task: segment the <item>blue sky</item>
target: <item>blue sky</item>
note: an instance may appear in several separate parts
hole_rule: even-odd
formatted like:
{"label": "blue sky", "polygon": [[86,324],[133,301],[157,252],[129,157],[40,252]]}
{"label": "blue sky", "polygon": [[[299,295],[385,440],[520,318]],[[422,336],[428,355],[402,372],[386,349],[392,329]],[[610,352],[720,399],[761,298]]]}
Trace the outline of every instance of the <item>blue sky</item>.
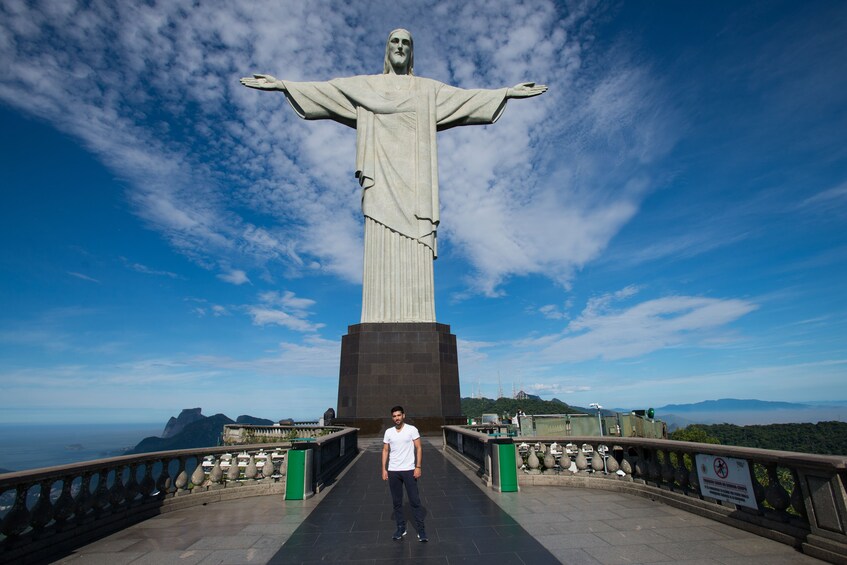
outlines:
{"label": "blue sky", "polygon": [[297,81],[380,72],[387,32],[403,26],[414,34],[416,74],[464,87],[497,88],[532,79],[551,88],[542,98],[512,102],[493,126],[457,128],[439,135],[442,218],[436,276],[436,314],[459,338],[462,394],[493,396],[519,389],[579,405],[635,408],[727,397],[790,401],[847,399],[847,73],[847,5],[843,2],[416,2],[205,2],[194,8],[183,2],[5,2],[0,5],[0,187],[0,422],[159,422],[187,407],[201,406],[206,414],[315,418],[336,402],[340,338],[361,314],[362,222],[354,171],[354,131],[330,122],[306,122],[296,117],[282,96],[242,88],[237,79],[258,71]]}

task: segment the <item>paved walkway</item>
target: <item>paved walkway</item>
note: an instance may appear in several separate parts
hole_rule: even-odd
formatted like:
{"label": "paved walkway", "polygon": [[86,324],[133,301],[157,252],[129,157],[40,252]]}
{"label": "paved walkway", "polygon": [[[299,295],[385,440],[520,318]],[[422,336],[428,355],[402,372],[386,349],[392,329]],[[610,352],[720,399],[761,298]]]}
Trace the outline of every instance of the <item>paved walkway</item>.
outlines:
{"label": "paved walkway", "polygon": [[[420,481],[421,496],[428,510],[427,527],[430,543],[418,543],[408,508],[409,533],[401,543],[390,540],[394,529],[388,486],[379,479],[380,441],[360,440],[363,453],[332,487],[308,501],[284,501],[276,497],[256,497],[201,506],[160,515],[86,546],[58,562],[80,564],[175,564],[310,563],[331,561],[349,563],[376,563],[608,564],[686,563],[691,565],[802,564],[823,563],[779,543],[639,497],[593,490],[556,487],[526,487],[519,493],[499,493],[481,488],[478,480],[469,470],[456,467],[425,439],[424,474]],[[431,440],[439,447],[440,438]]]}

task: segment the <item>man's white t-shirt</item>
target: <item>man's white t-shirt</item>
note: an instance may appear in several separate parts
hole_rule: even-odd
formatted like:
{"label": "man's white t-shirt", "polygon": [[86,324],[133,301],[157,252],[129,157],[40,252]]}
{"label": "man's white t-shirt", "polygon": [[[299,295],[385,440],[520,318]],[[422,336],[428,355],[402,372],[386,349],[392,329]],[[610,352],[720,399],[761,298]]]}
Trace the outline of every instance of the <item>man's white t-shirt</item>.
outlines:
{"label": "man's white t-shirt", "polygon": [[390,445],[389,458],[387,471],[405,471],[414,470],[415,466],[415,452],[414,441],[420,438],[419,430],[414,426],[404,423],[403,427],[398,431],[394,426],[385,431],[384,439],[384,443]]}

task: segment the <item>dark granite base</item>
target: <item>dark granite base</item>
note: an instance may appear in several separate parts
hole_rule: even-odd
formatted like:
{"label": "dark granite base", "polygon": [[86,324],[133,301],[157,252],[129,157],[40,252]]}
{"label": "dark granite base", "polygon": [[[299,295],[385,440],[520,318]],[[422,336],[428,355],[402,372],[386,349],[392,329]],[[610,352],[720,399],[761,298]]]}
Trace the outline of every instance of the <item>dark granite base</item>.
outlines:
{"label": "dark granite base", "polygon": [[[363,437],[372,437],[376,436],[381,437],[386,429],[393,426],[393,421],[389,418],[360,418],[338,419],[332,419],[332,425],[340,425],[351,427],[359,428],[359,435]],[[467,418],[463,417],[407,417],[406,422],[417,427],[422,435],[441,435],[442,432],[441,427],[447,425],[463,425],[467,423]],[[404,406],[408,413],[409,409]]]}
{"label": "dark granite base", "polygon": [[462,423],[461,414],[456,336],[450,333],[449,325],[434,323],[368,323],[348,326],[348,334],[342,337],[338,401],[336,422],[350,423],[366,434],[376,434],[391,425],[390,410],[394,405],[403,405],[408,421],[418,427],[423,433],[440,431],[440,426],[449,423]]}

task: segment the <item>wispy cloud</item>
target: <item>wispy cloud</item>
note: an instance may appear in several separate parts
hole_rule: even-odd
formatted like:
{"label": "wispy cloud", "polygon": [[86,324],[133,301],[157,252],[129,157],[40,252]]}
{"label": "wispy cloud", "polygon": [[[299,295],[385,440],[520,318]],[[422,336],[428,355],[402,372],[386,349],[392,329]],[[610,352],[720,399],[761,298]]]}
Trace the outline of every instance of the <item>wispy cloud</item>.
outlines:
{"label": "wispy cloud", "polygon": [[184,279],[184,277],[172,272],[154,269],[142,264],[129,261],[126,257],[121,257],[121,261],[130,269],[140,273],[157,276],[162,276],[174,279]]}
{"label": "wispy cloud", "polygon": [[82,280],[99,284],[102,282],[99,280],[84,274],[76,272],[71,271],[67,271],[67,274]]}
{"label": "wispy cloud", "polygon": [[324,326],[324,324],[311,322],[305,319],[310,315],[309,309],[315,302],[309,299],[299,298],[289,291],[285,291],[282,295],[276,292],[266,292],[259,295],[260,304],[247,306],[246,310],[251,315],[254,324],[261,326],[270,325],[279,325],[298,332],[315,332]]}
{"label": "wispy cloud", "polygon": [[644,301],[626,308],[613,308],[614,302],[633,296],[636,291],[634,287],[628,287],[620,291],[591,299],[579,317],[570,322],[561,334],[532,338],[521,343],[526,347],[537,348],[540,358],[553,362],[576,362],[594,359],[615,360],[637,358],[665,348],[684,346],[705,346],[707,338],[714,338],[713,333],[756,309],[756,305],[747,301],[735,299],[718,299],[684,296],[672,296]]}
{"label": "wispy cloud", "polygon": [[820,192],[808,198],[801,203],[801,207],[820,206],[832,205],[838,203],[847,204],[847,181],[838,185]]}

